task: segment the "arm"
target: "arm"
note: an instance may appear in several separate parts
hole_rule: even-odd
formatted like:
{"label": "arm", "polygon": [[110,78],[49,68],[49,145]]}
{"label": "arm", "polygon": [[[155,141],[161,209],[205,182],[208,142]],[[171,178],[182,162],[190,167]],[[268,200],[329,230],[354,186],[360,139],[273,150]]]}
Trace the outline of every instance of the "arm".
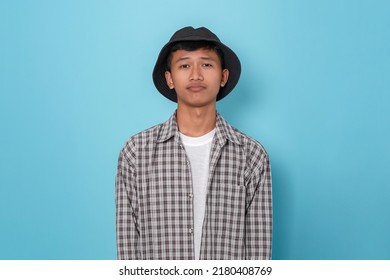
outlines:
{"label": "arm", "polygon": [[264,153],[261,159],[261,163],[258,169],[252,174],[251,179],[247,187],[248,202],[246,212],[246,259],[263,259],[267,260],[272,258],[272,185],[270,164],[267,154]]}
{"label": "arm", "polygon": [[117,249],[117,255],[118,259],[139,259],[138,246],[139,233],[137,221],[138,205],[136,190],[134,159],[134,153],[131,152],[130,146],[126,145],[124,149],[121,152],[118,161],[118,165],[116,179],[116,227]]}

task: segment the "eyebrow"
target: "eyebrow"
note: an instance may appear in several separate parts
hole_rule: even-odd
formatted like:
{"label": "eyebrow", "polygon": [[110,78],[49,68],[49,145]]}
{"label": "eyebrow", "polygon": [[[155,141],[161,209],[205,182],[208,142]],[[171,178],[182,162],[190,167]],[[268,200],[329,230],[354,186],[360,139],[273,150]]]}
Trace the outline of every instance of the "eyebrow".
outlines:
{"label": "eyebrow", "polygon": [[[184,60],[192,59],[190,57],[186,56],[182,57],[181,57],[174,62],[177,63],[181,61],[186,61]],[[201,57],[198,59],[202,60],[217,61],[214,58],[210,57],[206,56],[208,57]]]}

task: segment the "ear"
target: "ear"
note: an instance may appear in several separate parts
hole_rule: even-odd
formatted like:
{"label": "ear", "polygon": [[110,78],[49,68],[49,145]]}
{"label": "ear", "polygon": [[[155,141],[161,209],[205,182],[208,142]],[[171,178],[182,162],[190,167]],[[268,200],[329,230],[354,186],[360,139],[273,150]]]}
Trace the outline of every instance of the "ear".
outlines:
{"label": "ear", "polygon": [[165,77],[167,85],[170,89],[174,89],[174,85],[171,73],[168,71],[165,72]]}
{"label": "ear", "polygon": [[229,70],[227,69],[223,69],[222,74],[221,83],[221,87],[224,87],[226,84],[228,80],[229,76]]}

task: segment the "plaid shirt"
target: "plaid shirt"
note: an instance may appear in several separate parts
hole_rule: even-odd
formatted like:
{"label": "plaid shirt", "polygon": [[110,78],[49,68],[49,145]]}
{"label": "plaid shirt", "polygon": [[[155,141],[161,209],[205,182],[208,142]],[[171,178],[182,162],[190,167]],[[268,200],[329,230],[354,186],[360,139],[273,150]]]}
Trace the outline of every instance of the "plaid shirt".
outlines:
{"label": "plaid shirt", "polygon": [[[190,164],[179,136],[175,113],[168,121],[144,131],[130,138],[120,153],[116,181],[116,218],[118,259],[193,259],[194,255],[192,178]],[[270,259],[272,240],[272,198],[271,175],[269,159],[265,150],[259,143],[230,126],[221,116],[217,113],[216,131],[211,150],[210,161],[210,170],[207,189],[206,208],[202,232],[200,259]]]}

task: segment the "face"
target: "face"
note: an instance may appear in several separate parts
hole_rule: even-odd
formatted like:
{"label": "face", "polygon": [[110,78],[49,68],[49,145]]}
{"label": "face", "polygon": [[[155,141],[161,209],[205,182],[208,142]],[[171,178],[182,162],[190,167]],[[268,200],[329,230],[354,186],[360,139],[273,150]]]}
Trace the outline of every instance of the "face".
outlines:
{"label": "face", "polygon": [[229,73],[227,69],[222,69],[220,60],[215,50],[201,49],[193,51],[177,50],[172,54],[171,71],[166,71],[165,76],[167,84],[170,89],[175,89],[177,96],[179,106],[200,107],[211,105],[215,105],[217,95],[221,87],[224,87],[228,79],[228,75]]}

